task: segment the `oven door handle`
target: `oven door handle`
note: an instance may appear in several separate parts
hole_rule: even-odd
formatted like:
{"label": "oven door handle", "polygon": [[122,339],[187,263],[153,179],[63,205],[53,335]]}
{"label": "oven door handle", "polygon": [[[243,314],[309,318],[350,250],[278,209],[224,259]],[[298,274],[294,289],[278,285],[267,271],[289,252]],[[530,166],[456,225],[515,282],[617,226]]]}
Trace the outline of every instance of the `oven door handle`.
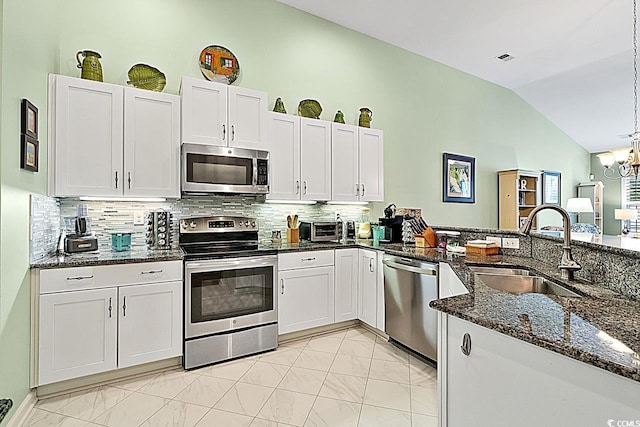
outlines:
{"label": "oven door handle", "polygon": [[273,256],[271,257],[262,257],[258,259],[251,259],[251,257],[230,260],[228,259],[223,259],[200,261],[189,261],[185,263],[185,271],[191,271],[195,270],[202,271],[202,270],[209,271],[217,271],[225,269],[263,267],[275,266],[277,257]]}

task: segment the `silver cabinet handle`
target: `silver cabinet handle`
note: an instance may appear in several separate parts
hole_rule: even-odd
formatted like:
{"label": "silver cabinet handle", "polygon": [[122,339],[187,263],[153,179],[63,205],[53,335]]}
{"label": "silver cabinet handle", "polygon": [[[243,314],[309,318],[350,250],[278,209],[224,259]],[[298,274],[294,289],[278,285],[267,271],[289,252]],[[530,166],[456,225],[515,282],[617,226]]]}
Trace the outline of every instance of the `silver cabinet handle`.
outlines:
{"label": "silver cabinet handle", "polygon": [[222,140],[224,141],[226,137],[226,125],[224,124],[222,124]]}
{"label": "silver cabinet handle", "polygon": [[123,317],[126,317],[126,296],[124,296],[123,299]]}
{"label": "silver cabinet handle", "polygon": [[160,270],[156,270],[142,271],[141,273],[142,275],[149,274],[158,274],[163,272],[163,270],[161,268]]}
{"label": "silver cabinet handle", "polygon": [[128,188],[131,189],[131,172],[128,172]]}
{"label": "silver cabinet handle", "polygon": [[471,352],[471,338],[470,334],[466,333],[465,333],[463,337],[463,341],[461,346],[461,350],[462,352],[465,356],[469,356]]}
{"label": "silver cabinet handle", "polygon": [[93,278],[94,276],[92,275],[90,276],[86,276],[68,277],[66,279],[67,281],[78,280],[94,279]]}
{"label": "silver cabinet handle", "polygon": [[365,185],[363,184],[361,184],[362,192],[362,196],[365,196]]}
{"label": "silver cabinet handle", "polygon": [[369,260],[369,264],[370,272],[374,272],[373,263],[373,258],[370,258]]}
{"label": "silver cabinet handle", "polygon": [[316,260],[316,257],[313,257],[309,258],[303,258],[300,260],[304,262],[307,261],[311,261]]}
{"label": "silver cabinet handle", "polygon": [[109,298],[109,307],[108,305],[109,318],[113,317],[112,316],[112,298]]}
{"label": "silver cabinet handle", "polygon": [[115,171],[115,187],[117,190],[118,186],[118,171]]}
{"label": "silver cabinet handle", "polygon": [[359,196],[360,194],[359,184],[355,184],[356,190],[356,196]]}
{"label": "silver cabinet handle", "polygon": [[231,125],[231,141],[234,141],[235,135],[235,126],[233,125]]}
{"label": "silver cabinet handle", "polygon": [[307,184],[306,180],[304,181],[303,182],[303,194],[306,195],[307,193]]}
{"label": "silver cabinet handle", "polygon": [[283,277],[281,280],[281,293],[283,296],[285,292],[284,279]]}
{"label": "silver cabinet handle", "polygon": [[296,182],[296,193],[294,194],[299,194],[300,190],[300,182],[298,179]]}

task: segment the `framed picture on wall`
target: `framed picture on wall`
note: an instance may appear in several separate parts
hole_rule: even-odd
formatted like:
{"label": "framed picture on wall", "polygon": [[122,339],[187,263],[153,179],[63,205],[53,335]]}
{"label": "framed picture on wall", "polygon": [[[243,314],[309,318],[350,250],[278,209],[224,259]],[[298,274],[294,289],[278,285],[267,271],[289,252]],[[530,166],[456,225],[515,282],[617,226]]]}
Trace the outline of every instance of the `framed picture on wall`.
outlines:
{"label": "framed picture on wall", "polygon": [[561,200],[561,172],[546,171],[542,171],[542,188],[543,204],[548,204],[553,205],[560,206]]}
{"label": "framed picture on wall", "polygon": [[39,145],[38,141],[25,134],[21,135],[21,158],[20,167],[29,171],[38,172],[38,167]]}
{"label": "framed picture on wall", "polygon": [[31,102],[26,99],[22,99],[21,108],[21,133],[26,135],[34,139],[38,140],[38,109]]}
{"label": "framed picture on wall", "polygon": [[443,153],[443,202],[468,203],[475,203],[475,158],[461,155],[447,153]]}

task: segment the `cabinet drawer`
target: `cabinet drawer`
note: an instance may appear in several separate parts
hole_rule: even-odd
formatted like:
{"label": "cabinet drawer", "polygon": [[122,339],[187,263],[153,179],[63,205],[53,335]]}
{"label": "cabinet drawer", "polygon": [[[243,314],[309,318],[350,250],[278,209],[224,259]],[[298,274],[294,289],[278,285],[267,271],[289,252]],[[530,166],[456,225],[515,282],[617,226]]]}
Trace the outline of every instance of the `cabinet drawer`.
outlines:
{"label": "cabinet drawer", "polygon": [[334,266],[334,250],[321,250],[317,251],[299,252],[278,254],[278,270],[288,270],[293,269],[326,266]]}
{"label": "cabinet drawer", "polygon": [[50,269],[40,270],[40,294],[76,290],[149,283],[172,281],[182,281],[182,261],[164,261],[162,262],[150,262],[112,265]]}

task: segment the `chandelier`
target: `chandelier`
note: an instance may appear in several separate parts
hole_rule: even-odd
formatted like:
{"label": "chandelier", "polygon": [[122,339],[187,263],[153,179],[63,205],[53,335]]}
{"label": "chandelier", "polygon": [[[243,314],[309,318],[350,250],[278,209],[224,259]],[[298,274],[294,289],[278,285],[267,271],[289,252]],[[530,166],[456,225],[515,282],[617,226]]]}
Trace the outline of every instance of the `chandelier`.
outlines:
{"label": "chandelier", "polygon": [[[626,177],[633,175],[637,178],[640,171],[640,134],[638,130],[638,92],[637,35],[637,17],[636,0],[633,0],[633,59],[634,81],[634,132],[630,135],[632,139],[631,147],[622,148],[603,153],[597,155],[604,168],[604,176],[612,179]],[[617,163],[617,167],[613,166]]]}

